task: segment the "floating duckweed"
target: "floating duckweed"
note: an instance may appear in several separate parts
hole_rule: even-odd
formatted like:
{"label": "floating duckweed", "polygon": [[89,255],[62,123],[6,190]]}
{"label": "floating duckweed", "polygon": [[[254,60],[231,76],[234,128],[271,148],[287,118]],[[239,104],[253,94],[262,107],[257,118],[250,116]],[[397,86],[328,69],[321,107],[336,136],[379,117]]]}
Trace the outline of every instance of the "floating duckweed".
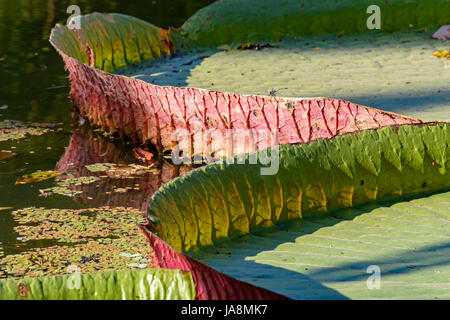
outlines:
{"label": "floating duckweed", "polygon": [[11,120],[0,121],[0,141],[15,140],[24,138],[28,135],[32,135],[39,136],[45,134],[45,133],[55,131],[49,128],[55,127],[57,124],[44,123],[44,124],[35,123],[28,125],[24,124],[23,122]]}
{"label": "floating duckweed", "polygon": [[62,174],[64,172],[50,171],[38,171],[31,174],[25,175],[21,177],[17,180],[15,184],[24,184],[42,181],[45,180],[55,177]]}
{"label": "floating duckweed", "polygon": [[83,193],[83,191],[71,189],[70,186],[77,186],[86,185],[102,180],[98,177],[92,176],[83,176],[78,178],[74,178],[70,173],[66,179],[61,179],[57,180],[57,186],[39,190],[42,196],[43,195],[55,194],[72,197]]}
{"label": "floating duckweed", "polygon": [[106,171],[107,176],[111,178],[123,179],[126,178],[132,178],[135,176],[144,175],[150,173],[154,174],[158,174],[159,170],[155,168],[153,168],[153,164],[148,165],[150,166],[145,166],[134,164],[129,164],[131,165],[123,166],[118,166],[110,168],[109,167]]}
{"label": "floating duckweed", "polygon": [[55,194],[72,197],[83,193],[82,191],[74,190],[70,189],[66,187],[61,187],[55,186],[57,187],[53,187],[39,190],[42,196],[46,196],[48,195]]}
{"label": "floating duckweed", "polygon": [[76,210],[68,209],[49,209],[31,207],[12,212],[14,218],[20,225],[14,228],[23,241],[46,240],[56,241],[62,244],[43,248],[35,248],[23,253],[14,255],[0,256],[0,278],[11,278],[34,277],[47,275],[66,274],[68,265],[77,265],[83,273],[102,271],[111,269],[119,270],[151,267],[148,246],[144,237],[138,229],[137,224],[144,223],[145,219],[144,213],[136,209],[117,207],[113,208],[109,207]]}
{"label": "floating duckweed", "polygon": [[107,169],[113,167],[117,165],[113,163],[97,163],[95,164],[87,165],[85,166],[89,171],[94,173],[97,172],[106,172]]}

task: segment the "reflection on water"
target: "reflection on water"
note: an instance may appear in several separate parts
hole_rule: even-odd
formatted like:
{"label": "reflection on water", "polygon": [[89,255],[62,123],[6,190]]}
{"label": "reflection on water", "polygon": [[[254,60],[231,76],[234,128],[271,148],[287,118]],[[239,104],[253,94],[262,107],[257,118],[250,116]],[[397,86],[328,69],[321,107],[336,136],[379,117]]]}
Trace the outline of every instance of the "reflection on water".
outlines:
{"label": "reflection on water", "polygon": [[[82,127],[73,127],[69,142],[64,132],[49,133],[36,137],[31,137],[15,143],[18,154],[11,160],[7,159],[0,162],[0,175],[8,177],[0,181],[0,207],[12,206],[12,209],[0,211],[0,246],[5,254],[14,254],[37,247],[47,247],[54,244],[54,241],[41,240],[28,243],[21,240],[13,229],[17,224],[10,214],[11,211],[26,207],[69,208],[128,207],[146,212],[151,197],[162,185],[179,176],[193,169],[189,166],[175,166],[161,157],[155,157],[150,165],[145,165],[134,158],[132,146],[110,137],[106,137],[86,126]],[[41,169],[61,171],[65,173],[53,179],[22,185],[14,185],[15,180],[25,173],[31,173]],[[86,166],[102,163],[110,163],[117,164],[117,169],[127,169],[134,166],[152,169],[142,172],[137,172],[131,175],[112,175],[105,171],[91,172]],[[66,188],[78,193],[70,196],[47,192],[41,190],[52,189],[71,175],[74,179],[95,177],[96,181],[89,184],[71,184]],[[52,145],[57,141],[66,142],[67,148],[49,149],[45,141]],[[27,150],[35,144],[34,163],[27,162],[29,156]],[[11,171],[6,175],[1,171],[7,171],[8,166]]]}
{"label": "reflection on water", "polygon": [[[51,188],[55,183],[54,179],[26,185],[13,185],[20,176],[40,170],[54,170],[57,162],[58,169],[63,167],[65,160],[76,162],[80,161],[78,169],[72,168],[74,176],[86,174],[81,164],[86,163],[109,161],[120,163],[131,163],[133,154],[122,147],[96,137],[91,133],[75,130],[71,137],[71,103],[68,98],[70,87],[67,74],[62,60],[48,42],[51,29],[56,23],[65,23],[69,16],[66,11],[68,6],[74,4],[79,6],[83,15],[92,12],[117,12],[134,16],[150,22],[160,27],[179,26],[197,10],[214,1],[210,0],[136,0],[130,1],[108,0],[0,0],[0,121],[10,119],[28,122],[63,122],[63,131],[25,138],[20,140],[0,142],[0,150],[9,150],[16,155],[0,160],[0,207],[14,207],[0,211],[0,249],[5,246],[5,253],[16,253],[28,246],[17,239],[18,235],[13,229],[17,224],[10,215],[10,211],[31,206],[53,208],[78,208],[105,205],[125,205],[145,209],[152,193],[164,182],[177,175],[177,169],[163,162],[155,164],[162,174],[137,177],[126,181],[102,179],[98,185],[88,185],[79,188],[84,192],[75,198],[59,196],[39,197],[39,189]],[[129,187],[138,184],[142,190],[132,190],[126,193],[114,193],[106,194],[110,188],[114,188],[113,183],[119,186]],[[63,148],[70,145],[66,152]],[[33,245],[39,247],[39,241]]]}
{"label": "reflection on water", "polygon": [[67,98],[69,90],[69,84],[62,60],[48,42],[50,31],[56,23],[65,23],[69,15],[66,11],[69,5],[79,5],[82,14],[94,12],[117,12],[135,16],[161,27],[179,26],[198,9],[214,1],[211,0],[156,0],[152,1],[144,0],[123,1],[115,0],[74,0],[70,1],[54,0],[0,0],[0,106],[8,105],[8,109],[0,111],[0,119],[11,119],[38,122],[70,122],[68,111],[70,107],[70,103]]}
{"label": "reflection on water", "polygon": [[163,184],[191,170],[191,166],[176,166],[161,158],[155,160],[153,164],[154,169],[143,174],[133,175],[117,178],[107,175],[103,172],[92,172],[87,169],[87,165],[102,163],[112,163],[126,165],[137,161],[133,159],[131,151],[119,146],[112,141],[85,129],[75,129],[71,137],[70,143],[65,152],[57,164],[55,170],[71,174],[76,178],[91,176],[101,177],[94,183],[72,187],[83,193],[74,197],[87,207],[114,206],[126,206],[146,211],[151,197]]}

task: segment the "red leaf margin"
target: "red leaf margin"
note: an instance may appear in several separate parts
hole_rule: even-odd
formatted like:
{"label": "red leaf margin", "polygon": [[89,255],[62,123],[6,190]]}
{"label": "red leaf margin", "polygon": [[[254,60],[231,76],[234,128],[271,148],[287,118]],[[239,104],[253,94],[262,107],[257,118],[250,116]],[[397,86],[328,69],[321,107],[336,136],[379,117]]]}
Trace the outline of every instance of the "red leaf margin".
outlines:
{"label": "red leaf margin", "polygon": [[153,253],[153,267],[157,268],[176,269],[191,273],[197,288],[197,300],[289,300],[289,298],[271,291],[241,281],[228,276],[182,253],[176,251],[165,242],[149,230],[150,221],[148,225],[138,225],[145,236],[149,243]]}

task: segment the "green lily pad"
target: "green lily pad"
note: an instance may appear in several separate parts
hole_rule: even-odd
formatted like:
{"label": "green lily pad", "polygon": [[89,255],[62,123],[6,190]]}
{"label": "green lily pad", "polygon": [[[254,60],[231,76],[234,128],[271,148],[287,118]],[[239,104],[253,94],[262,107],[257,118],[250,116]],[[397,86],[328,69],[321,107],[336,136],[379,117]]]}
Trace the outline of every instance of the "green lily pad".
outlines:
{"label": "green lily pad", "polygon": [[[438,298],[449,298],[450,214],[450,154],[449,141],[450,125],[446,123],[430,123],[426,124],[397,126],[365,131],[299,145],[282,145],[277,152],[277,169],[268,174],[262,174],[263,164],[219,162],[195,170],[166,184],[154,194],[149,206],[149,213],[152,218],[152,231],[177,250],[188,252],[208,265],[230,276],[292,298],[304,299],[391,298],[433,299]],[[377,287],[377,281],[381,276],[381,288]],[[159,251],[155,251],[155,257],[163,256]],[[176,266],[178,261],[169,261]]]}
{"label": "green lily pad", "polygon": [[11,152],[6,152],[0,151],[0,160],[8,159],[9,158],[13,157],[13,153]]}

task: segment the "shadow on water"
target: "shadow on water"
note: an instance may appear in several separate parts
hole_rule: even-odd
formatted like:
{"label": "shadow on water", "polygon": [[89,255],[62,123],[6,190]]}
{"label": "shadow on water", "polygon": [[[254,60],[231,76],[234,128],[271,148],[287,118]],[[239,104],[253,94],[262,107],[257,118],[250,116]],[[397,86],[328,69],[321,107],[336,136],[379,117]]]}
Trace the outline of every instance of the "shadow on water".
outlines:
{"label": "shadow on water", "polygon": [[450,98],[450,90],[442,90],[438,93],[434,90],[430,90],[428,91],[405,91],[393,93],[379,94],[372,96],[363,96],[355,95],[350,97],[337,95],[336,98],[346,99],[356,103],[393,112],[399,112],[405,114],[414,113],[418,108],[431,107],[429,110],[430,116],[434,111],[432,106],[444,106],[449,104]]}

